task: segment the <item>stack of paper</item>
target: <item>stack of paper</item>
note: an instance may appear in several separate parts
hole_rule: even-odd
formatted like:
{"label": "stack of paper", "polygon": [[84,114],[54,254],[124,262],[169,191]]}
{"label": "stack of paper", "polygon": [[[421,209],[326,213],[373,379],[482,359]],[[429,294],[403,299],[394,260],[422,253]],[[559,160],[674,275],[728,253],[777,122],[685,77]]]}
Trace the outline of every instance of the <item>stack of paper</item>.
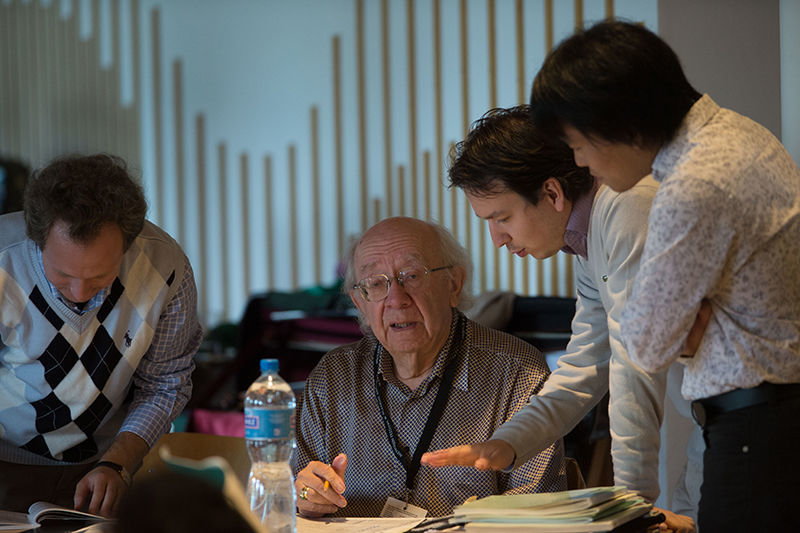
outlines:
{"label": "stack of paper", "polygon": [[622,487],[598,487],[551,493],[492,496],[466,503],[454,510],[455,516],[467,520],[466,531],[527,531],[545,533],[576,532],[599,532],[610,531],[616,527],[649,512],[652,506],[637,494]]}

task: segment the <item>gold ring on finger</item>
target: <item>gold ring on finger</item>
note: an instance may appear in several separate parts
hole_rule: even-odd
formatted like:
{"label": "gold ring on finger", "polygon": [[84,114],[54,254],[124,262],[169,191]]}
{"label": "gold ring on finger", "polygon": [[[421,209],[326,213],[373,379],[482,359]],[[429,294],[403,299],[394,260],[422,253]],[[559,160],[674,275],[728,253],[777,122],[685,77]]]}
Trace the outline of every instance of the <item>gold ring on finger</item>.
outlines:
{"label": "gold ring on finger", "polygon": [[300,499],[304,500],[308,500],[308,493],[311,487],[305,486],[300,490],[298,495]]}

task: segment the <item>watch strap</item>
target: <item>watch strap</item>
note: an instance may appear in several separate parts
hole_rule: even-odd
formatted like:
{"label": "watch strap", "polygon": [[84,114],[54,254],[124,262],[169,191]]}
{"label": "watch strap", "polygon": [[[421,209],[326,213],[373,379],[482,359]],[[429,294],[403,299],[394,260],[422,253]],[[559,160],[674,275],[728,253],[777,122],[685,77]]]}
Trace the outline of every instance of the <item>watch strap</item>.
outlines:
{"label": "watch strap", "polygon": [[94,468],[102,467],[106,467],[111,469],[117,472],[128,487],[132,482],[132,477],[130,473],[121,465],[115,462],[103,460],[96,463]]}

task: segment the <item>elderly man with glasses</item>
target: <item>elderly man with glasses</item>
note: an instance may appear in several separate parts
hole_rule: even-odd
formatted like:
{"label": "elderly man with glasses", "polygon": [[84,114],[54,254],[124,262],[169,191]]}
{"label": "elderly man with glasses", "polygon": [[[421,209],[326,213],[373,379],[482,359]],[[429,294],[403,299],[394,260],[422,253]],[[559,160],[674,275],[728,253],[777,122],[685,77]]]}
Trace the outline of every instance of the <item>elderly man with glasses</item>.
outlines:
{"label": "elderly man with glasses", "polygon": [[472,269],[467,253],[444,228],[420,220],[398,217],[381,221],[367,231],[353,247],[349,256],[345,286],[358,310],[366,336],[357,343],[335,349],[324,356],[307,381],[297,434],[298,450],[295,467],[299,509],[305,516],[346,516],[445,515],[469,497],[505,493],[540,492],[566,489],[562,445],[560,440],[511,473],[456,468],[430,469],[419,464],[423,452],[491,436],[495,429],[522,407],[542,386],[549,373],[540,352],[513,336],[480,326],[457,311]]}

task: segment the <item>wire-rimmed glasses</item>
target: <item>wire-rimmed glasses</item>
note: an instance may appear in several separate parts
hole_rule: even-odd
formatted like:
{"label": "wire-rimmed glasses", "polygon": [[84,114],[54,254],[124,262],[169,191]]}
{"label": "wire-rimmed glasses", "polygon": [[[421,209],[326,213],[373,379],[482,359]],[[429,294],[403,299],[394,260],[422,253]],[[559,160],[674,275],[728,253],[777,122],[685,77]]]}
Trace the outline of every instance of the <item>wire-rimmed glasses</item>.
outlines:
{"label": "wire-rimmed glasses", "polygon": [[370,276],[361,280],[353,286],[353,289],[359,291],[363,299],[368,302],[377,302],[383,300],[388,296],[391,284],[393,280],[397,281],[401,287],[408,291],[414,290],[423,287],[429,274],[438,271],[448,269],[453,267],[453,265],[446,265],[430,269],[419,267],[398,272],[396,276],[391,276],[384,274],[378,274]]}

